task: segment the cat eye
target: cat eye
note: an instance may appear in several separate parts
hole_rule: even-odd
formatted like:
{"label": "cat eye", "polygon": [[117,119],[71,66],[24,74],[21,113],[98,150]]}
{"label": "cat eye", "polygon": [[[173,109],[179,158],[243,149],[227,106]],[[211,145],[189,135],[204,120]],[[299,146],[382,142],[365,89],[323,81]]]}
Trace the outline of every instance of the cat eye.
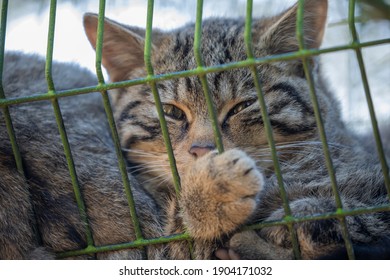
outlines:
{"label": "cat eye", "polygon": [[186,118],[185,114],[182,110],[175,106],[171,104],[163,104],[163,110],[166,116],[170,117],[177,120],[182,120]]}
{"label": "cat eye", "polygon": [[254,100],[249,100],[242,102],[238,104],[229,111],[228,116],[232,116],[238,114],[238,113],[252,105],[256,100],[252,99]]}

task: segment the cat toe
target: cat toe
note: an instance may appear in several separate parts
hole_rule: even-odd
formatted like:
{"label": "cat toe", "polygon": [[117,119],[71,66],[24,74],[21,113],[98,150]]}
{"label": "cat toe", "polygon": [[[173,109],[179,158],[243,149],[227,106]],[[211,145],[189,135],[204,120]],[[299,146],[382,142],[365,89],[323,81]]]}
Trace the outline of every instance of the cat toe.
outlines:
{"label": "cat toe", "polygon": [[189,171],[184,175],[182,180],[181,207],[183,210],[183,219],[190,233],[194,238],[211,239],[219,238],[224,235],[233,231],[246,222],[253,212],[258,202],[257,198],[260,191],[263,187],[263,175],[256,166],[255,162],[245,153],[237,149],[233,149],[217,155],[210,153],[198,159]]}
{"label": "cat toe", "polygon": [[234,250],[230,249],[228,251],[229,256],[231,260],[240,260],[241,258],[238,253],[237,254]]}
{"label": "cat toe", "polygon": [[231,149],[214,158],[214,166],[215,180],[217,183],[215,186],[224,190],[229,190],[229,195],[233,195],[232,200],[241,199],[254,198],[263,187],[264,183],[263,175],[262,174],[257,167],[253,159],[250,158],[247,154],[240,150],[236,149]]}
{"label": "cat toe", "polygon": [[219,250],[218,248],[214,254],[217,259],[222,260],[239,260],[241,259],[239,255],[233,250],[232,249],[220,248]]}
{"label": "cat toe", "polygon": [[225,248],[220,248],[216,250],[214,254],[217,259],[222,260],[229,260],[230,258],[229,254],[229,250]]}

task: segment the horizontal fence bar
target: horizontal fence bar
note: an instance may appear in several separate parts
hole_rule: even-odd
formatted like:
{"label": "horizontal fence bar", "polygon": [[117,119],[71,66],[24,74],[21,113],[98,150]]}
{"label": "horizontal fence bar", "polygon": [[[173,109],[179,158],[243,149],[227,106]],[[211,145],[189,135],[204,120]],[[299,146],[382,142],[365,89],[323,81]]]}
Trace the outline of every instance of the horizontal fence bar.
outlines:
{"label": "horizontal fence bar", "polygon": [[117,244],[89,247],[85,249],[71,251],[65,252],[61,252],[56,254],[57,258],[64,258],[81,255],[85,255],[104,252],[111,251],[127,249],[135,249],[146,246],[162,244],[170,242],[179,241],[190,240],[191,238],[186,232],[182,234],[178,234],[151,239],[146,239],[138,240],[131,242]]}
{"label": "horizontal fence bar", "polygon": [[[253,230],[275,226],[282,226],[291,223],[298,223],[337,218],[372,213],[390,211],[390,204],[385,204],[372,207],[351,209],[340,212],[328,212],[326,213],[303,217],[289,217],[287,222],[285,219],[271,221],[267,221],[253,224],[244,227],[243,230]],[[66,258],[81,255],[85,255],[110,251],[117,250],[129,249],[152,245],[162,244],[175,241],[181,241],[190,240],[191,238],[188,233],[182,233],[169,236],[163,236],[158,238],[139,240],[125,243],[110,245],[98,246],[90,247],[83,249],[65,252],[61,252],[57,254],[57,258]]]}
{"label": "horizontal fence bar", "polygon": [[386,205],[381,205],[369,207],[350,209],[346,210],[344,209],[341,211],[329,212],[322,214],[315,214],[310,216],[300,217],[289,217],[287,221],[283,219],[279,220],[271,221],[265,221],[258,223],[246,226],[242,229],[247,230],[260,229],[266,227],[285,225],[287,223],[298,223],[314,221],[329,219],[337,219],[342,217],[353,216],[372,213],[382,212],[386,212],[390,211],[390,204],[384,204]]}
{"label": "horizontal fence bar", "polygon": [[[322,54],[337,52],[338,51],[353,50],[357,48],[362,48],[386,44],[390,44],[390,39],[385,39],[374,41],[356,44],[358,43],[322,49],[313,49],[289,53],[280,55],[276,55],[252,59],[254,60],[246,60],[224,64],[188,70],[156,75],[118,82],[103,84],[105,85],[99,85],[66,90],[56,91],[56,98],[60,98],[93,92],[98,92],[112,89],[121,88],[143,84],[151,82],[156,82],[163,81],[175,78],[179,78],[205,74],[225,71],[227,70],[248,67],[273,62],[287,60],[293,60],[298,58],[314,56]],[[4,107],[6,106],[52,99],[53,95],[46,93],[38,93],[33,95],[24,97],[4,99],[0,98],[0,107]]]}

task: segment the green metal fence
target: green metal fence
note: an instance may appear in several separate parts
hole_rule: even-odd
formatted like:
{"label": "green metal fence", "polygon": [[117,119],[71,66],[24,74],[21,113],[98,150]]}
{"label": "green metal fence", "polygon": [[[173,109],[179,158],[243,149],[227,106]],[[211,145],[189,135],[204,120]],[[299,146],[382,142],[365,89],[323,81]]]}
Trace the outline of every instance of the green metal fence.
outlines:
{"label": "green metal fence", "polygon": [[[346,50],[354,50],[358,61],[376,142],[377,149],[381,164],[387,190],[390,199],[390,188],[389,171],[381,141],[362,54],[362,48],[390,43],[390,39],[379,40],[361,43],[356,31],[355,18],[355,0],[349,0],[349,8],[348,21],[352,40],[351,44],[323,49],[305,49],[303,34],[303,10],[304,0],[299,0],[296,32],[299,43],[299,51],[285,54],[262,57],[254,57],[251,42],[251,29],[253,1],[247,0],[246,21],[244,36],[247,50],[247,59],[216,66],[204,67],[202,59],[201,40],[203,0],[197,0],[196,19],[194,43],[194,53],[196,60],[197,68],[184,71],[155,75],[151,61],[151,52],[154,0],[148,0],[144,56],[147,73],[145,77],[120,82],[108,83],[104,81],[101,67],[104,18],[106,1],[100,0],[96,49],[96,75],[99,81],[96,86],[57,91],[51,73],[57,1],[51,0],[50,7],[50,19],[47,44],[46,65],[47,92],[16,98],[5,98],[2,80],[8,4],[8,0],[3,0],[1,12],[0,55],[0,107],[2,108],[18,171],[23,174],[23,166],[8,107],[14,105],[42,100],[51,100],[64,149],[78,207],[86,226],[86,233],[87,247],[79,250],[58,253],[58,258],[123,249],[133,248],[179,240],[190,240],[190,236],[186,233],[152,239],[145,239],[142,234],[137,216],[125,162],[121,150],[119,138],[116,128],[112,110],[107,93],[109,89],[128,87],[141,84],[149,84],[152,90],[158,113],[163,136],[166,146],[177,196],[180,196],[180,180],[157,87],[160,81],[181,77],[196,76],[200,78],[207,103],[210,117],[212,121],[218,151],[223,152],[222,138],[219,129],[216,115],[206,78],[207,73],[219,72],[237,68],[247,67],[251,69],[264,122],[265,130],[272,156],[286,215],[282,220],[249,225],[245,229],[256,229],[278,225],[286,225],[290,232],[295,258],[300,259],[300,253],[296,234],[293,225],[300,222],[335,218],[340,221],[343,235],[349,258],[354,260],[354,254],[345,221],[346,216],[383,211],[390,211],[390,204],[366,208],[360,208],[349,210],[344,210],[342,205],[323,124],[308,61],[311,56]],[[286,192],[284,187],[271,126],[256,66],[276,61],[299,59],[303,61],[305,74],[310,88],[310,94],[330,178],[337,208],[334,212],[308,217],[296,217],[292,216]],[[87,94],[91,92],[100,92],[103,98],[105,110],[114,142],[120,170],[129,206],[129,213],[134,224],[136,240],[120,244],[101,246],[95,246],[88,220],[69,143],[63,121],[58,99],[80,94]]]}

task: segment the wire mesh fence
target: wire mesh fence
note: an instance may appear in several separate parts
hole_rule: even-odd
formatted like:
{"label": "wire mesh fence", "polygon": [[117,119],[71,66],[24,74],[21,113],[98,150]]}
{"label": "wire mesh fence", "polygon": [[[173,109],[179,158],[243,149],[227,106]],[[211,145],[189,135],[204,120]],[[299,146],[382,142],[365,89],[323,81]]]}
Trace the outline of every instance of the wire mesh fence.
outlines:
{"label": "wire mesh fence", "polygon": [[[213,128],[217,150],[222,153],[224,148],[216,114],[206,77],[207,74],[245,67],[250,68],[256,89],[265,130],[272,157],[286,216],[280,220],[249,225],[244,229],[256,229],[283,224],[289,228],[295,258],[301,258],[294,224],[309,221],[324,219],[339,219],[349,259],[354,259],[354,253],[345,220],[347,216],[382,211],[390,211],[390,204],[366,208],[344,209],[341,201],[323,122],[321,116],[313,79],[308,59],[313,56],[346,50],[352,50],[356,55],[360,70],[378,153],[389,198],[390,198],[390,186],[389,171],[381,140],[361,49],[372,46],[390,44],[390,38],[361,43],[356,31],[355,14],[356,0],[349,0],[348,25],[353,40],[350,44],[320,49],[309,49],[305,47],[303,34],[304,0],[299,0],[296,35],[299,43],[299,50],[291,53],[261,57],[255,57],[252,48],[251,28],[252,24],[253,0],[248,0],[246,4],[245,32],[244,37],[246,47],[247,59],[208,67],[203,64],[201,44],[202,40],[202,22],[203,0],[197,0],[196,18],[193,50],[197,66],[196,68],[182,71],[155,75],[151,59],[154,0],[148,0],[146,23],[144,58],[147,73],[146,77],[111,83],[105,82],[102,71],[102,58],[104,23],[106,0],[100,0],[99,8],[95,66],[98,84],[95,86],[58,91],[52,77],[51,69],[53,62],[53,47],[57,7],[57,0],[50,0],[50,18],[47,41],[46,64],[45,70],[48,91],[16,98],[6,98],[1,82],[0,87],[0,106],[3,111],[7,129],[18,171],[24,173],[22,160],[8,107],[43,100],[51,100],[54,111],[55,118],[62,141],[76,200],[80,214],[86,226],[87,247],[83,249],[57,253],[59,258],[146,246],[180,240],[190,240],[189,234],[185,232],[172,236],[163,236],[153,239],[145,239],[142,234],[136,211],[132,190],[116,127],[113,113],[107,91],[113,89],[128,87],[147,83],[152,91],[171,168],[176,195],[180,196],[180,179],[157,86],[159,82],[176,78],[198,76],[201,82]],[[256,66],[277,61],[302,59],[305,74],[310,90],[310,95],[326,161],[326,165],[331,182],[337,210],[326,214],[304,217],[296,217],[292,215],[283,179],[263,92]],[[75,95],[92,93],[90,92],[100,92],[103,98],[105,112],[114,142],[118,162],[129,207],[129,214],[134,225],[136,239],[126,243],[95,246],[83,199],[72,154],[58,101],[59,98],[71,98]],[[0,80],[2,81],[8,5],[8,0],[3,0],[1,10],[0,59]]]}

